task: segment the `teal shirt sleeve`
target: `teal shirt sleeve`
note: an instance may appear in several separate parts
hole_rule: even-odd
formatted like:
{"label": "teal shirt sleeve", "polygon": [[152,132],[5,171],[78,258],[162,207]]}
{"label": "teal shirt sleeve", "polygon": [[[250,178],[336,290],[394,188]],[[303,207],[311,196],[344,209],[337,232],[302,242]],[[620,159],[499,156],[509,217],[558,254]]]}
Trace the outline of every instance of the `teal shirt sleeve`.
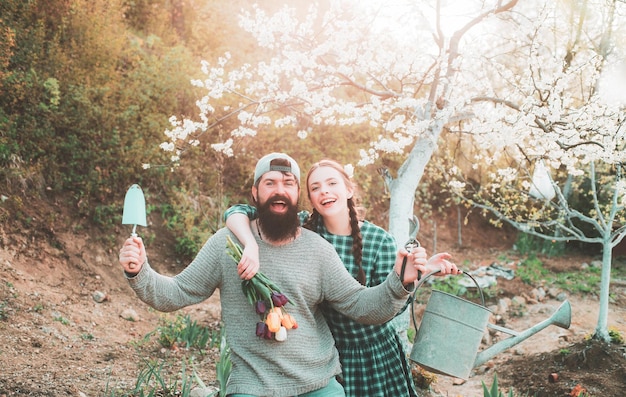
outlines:
{"label": "teal shirt sleeve", "polygon": [[302,225],[304,225],[304,224],[308,219],[310,214],[308,211],[304,210],[298,213],[299,218],[301,226]]}
{"label": "teal shirt sleeve", "polygon": [[257,216],[257,212],[256,207],[246,204],[237,204],[228,208],[225,212],[223,217],[225,222],[229,216],[235,213],[241,213],[247,215],[249,219],[254,220]]}

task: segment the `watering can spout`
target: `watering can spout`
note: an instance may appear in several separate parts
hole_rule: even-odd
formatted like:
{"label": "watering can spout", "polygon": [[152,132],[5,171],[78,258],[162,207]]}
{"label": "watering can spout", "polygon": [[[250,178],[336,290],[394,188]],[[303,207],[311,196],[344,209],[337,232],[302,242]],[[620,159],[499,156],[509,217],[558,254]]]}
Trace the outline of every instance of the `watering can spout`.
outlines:
{"label": "watering can spout", "polygon": [[565,329],[569,329],[571,322],[571,304],[566,300],[558,308],[551,317],[521,332],[512,331],[505,328],[489,324],[486,326],[512,335],[514,335],[501,341],[478,353],[472,367],[476,367],[483,364],[492,358],[497,354],[506,350],[532,336],[550,325],[555,325]]}

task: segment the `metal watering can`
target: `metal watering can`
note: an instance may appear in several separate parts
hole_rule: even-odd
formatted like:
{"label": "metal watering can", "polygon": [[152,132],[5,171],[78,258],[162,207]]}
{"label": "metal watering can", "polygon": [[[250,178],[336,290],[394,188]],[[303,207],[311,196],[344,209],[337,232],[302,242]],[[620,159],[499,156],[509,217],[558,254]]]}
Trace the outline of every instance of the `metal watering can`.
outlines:
{"label": "metal watering can", "polygon": [[[456,377],[467,380],[472,369],[484,363],[497,354],[521,342],[552,324],[565,329],[569,328],[571,321],[571,307],[569,301],[564,301],[551,317],[522,332],[519,332],[495,325],[488,322],[491,312],[486,306],[482,290],[474,278],[466,272],[462,273],[471,278],[478,288],[483,306],[441,291],[433,290],[429,299],[419,327],[416,324],[413,306],[415,295],[411,303],[412,319],[417,333],[409,359],[430,372]],[[492,328],[512,336],[497,343],[482,351],[478,352],[486,327]],[[428,273],[416,285],[415,293],[428,277],[439,272],[439,270]]]}

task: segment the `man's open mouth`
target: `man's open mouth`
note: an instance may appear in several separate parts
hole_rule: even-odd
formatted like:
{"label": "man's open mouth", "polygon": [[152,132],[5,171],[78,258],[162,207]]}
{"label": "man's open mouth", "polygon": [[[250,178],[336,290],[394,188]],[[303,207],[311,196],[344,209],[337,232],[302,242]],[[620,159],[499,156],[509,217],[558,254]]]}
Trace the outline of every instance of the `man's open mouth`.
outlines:
{"label": "man's open mouth", "polygon": [[274,199],[270,201],[270,208],[275,211],[280,212],[282,212],[286,210],[288,206],[286,201],[282,199]]}

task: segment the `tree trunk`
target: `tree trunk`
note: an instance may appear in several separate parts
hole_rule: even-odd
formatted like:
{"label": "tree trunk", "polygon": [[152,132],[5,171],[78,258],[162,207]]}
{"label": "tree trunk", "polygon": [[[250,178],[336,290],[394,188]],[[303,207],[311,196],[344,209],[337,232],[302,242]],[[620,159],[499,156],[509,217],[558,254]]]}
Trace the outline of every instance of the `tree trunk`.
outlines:
{"label": "tree trunk", "polygon": [[[600,340],[609,343],[612,341],[608,332],[608,315],[609,297],[612,256],[612,247],[610,239],[605,237],[603,245],[602,266],[601,276],[600,299],[598,322],[595,330],[594,339]],[[609,236],[610,238],[610,230],[609,232]]]}
{"label": "tree trunk", "polygon": [[394,237],[399,245],[405,243],[409,238],[414,236],[409,236],[410,226],[409,220],[412,219],[414,211],[414,198],[417,187],[424,173],[425,167],[430,160],[437,147],[437,142],[443,127],[443,121],[434,119],[431,124],[428,131],[421,135],[416,141],[409,155],[398,171],[397,178],[390,183],[390,200],[389,223],[389,231]]}

